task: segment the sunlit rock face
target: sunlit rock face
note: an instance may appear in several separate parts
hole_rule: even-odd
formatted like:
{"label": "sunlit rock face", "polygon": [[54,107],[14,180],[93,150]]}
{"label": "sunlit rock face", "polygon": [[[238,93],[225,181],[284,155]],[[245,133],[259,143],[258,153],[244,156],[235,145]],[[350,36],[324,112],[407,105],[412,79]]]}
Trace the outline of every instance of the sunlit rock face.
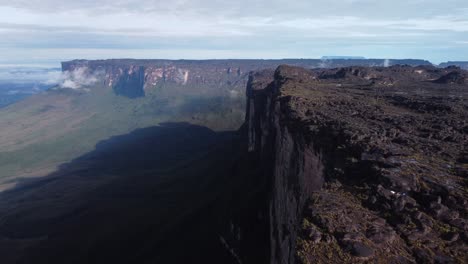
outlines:
{"label": "sunlit rock face", "polygon": [[177,61],[155,60],[108,60],[104,61],[78,61],[64,62],[62,65],[62,71],[75,71],[84,67],[88,68],[95,72],[103,72],[99,85],[113,89],[116,94],[132,98],[144,96],[149,93],[164,85],[172,86],[178,92],[185,92],[185,94],[202,94],[216,96],[229,96],[233,94],[242,94],[246,84],[248,72],[259,68],[268,67],[268,65],[257,64],[247,65],[243,62],[229,61]]}

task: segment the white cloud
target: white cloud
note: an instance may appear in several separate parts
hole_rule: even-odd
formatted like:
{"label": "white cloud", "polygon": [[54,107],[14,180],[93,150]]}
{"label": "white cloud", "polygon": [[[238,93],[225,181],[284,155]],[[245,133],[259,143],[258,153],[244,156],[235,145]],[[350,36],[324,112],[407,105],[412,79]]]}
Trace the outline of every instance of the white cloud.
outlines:
{"label": "white cloud", "polygon": [[414,0],[410,1],[400,0],[387,1],[365,0],[298,0],[294,1],[286,0],[258,0],[254,1],[248,0],[227,1],[205,0],[174,0],[170,1],[152,0],[141,1],[133,0],[82,0],[78,1],[64,0],[0,0],[0,6],[12,7],[31,10],[35,12],[54,13],[65,13],[71,10],[97,15],[105,13],[125,13],[152,14],[171,13],[183,16],[192,15],[208,15],[212,18],[217,17],[241,17],[253,15],[266,16],[301,17],[308,16],[313,17],[324,14],[347,15],[357,14],[382,18],[387,17],[395,17],[424,16],[428,14],[436,14],[443,11],[452,14],[456,12],[466,12],[468,5],[465,0],[447,0],[442,2],[438,0]]}
{"label": "white cloud", "polygon": [[62,73],[62,74],[58,76],[54,76],[50,79],[45,82],[47,84],[58,84],[58,87],[61,88],[78,89],[82,88],[96,84],[103,75],[103,72],[94,72],[90,71],[87,67],[81,67],[71,71],[66,71]]}
{"label": "white cloud", "polygon": [[[462,43],[468,30],[468,1],[462,0],[411,0],[376,1],[370,0],[257,0],[218,1],[210,0],[179,0],[171,1],[149,0],[144,1],[128,0],[84,0],[78,1],[56,0],[0,0],[0,61],[11,56],[12,51],[22,48],[25,54],[33,53],[30,62],[36,62],[45,55],[39,54],[39,50],[46,48],[51,52],[46,54],[51,59],[97,57],[93,50],[99,49],[102,54],[115,54],[115,50],[124,50],[119,57],[129,56],[135,50],[152,50],[152,55],[157,53],[164,57],[179,58],[190,49],[198,54],[187,54],[191,58],[202,58],[209,55],[227,58],[231,56],[249,57],[253,54],[277,58],[280,54],[309,57],[323,51],[327,54],[337,54],[351,47],[360,55],[371,56],[374,51],[367,49],[371,44],[373,48],[394,47],[391,54],[383,54],[379,57],[388,57],[393,54],[406,55],[422,44],[435,48],[427,53],[427,58],[432,59],[437,49],[453,48],[450,55],[468,53],[461,45],[449,46]],[[17,60],[27,60],[27,55],[19,54]],[[50,57],[53,51],[64,56]],[[62,53],[63,49],[68,49],[68,54]],[[8,50],[4,55],[1,48]],[[73,50],[81,50],[73,55]]]}
{"label": "white cloud", "polygon": [[54,68],[49,68],[27,65],[2,65],[0,68],[0,82],[26,83],[36,83],[45,82],[52,79],[56,78],[61,75],[60,69]]}

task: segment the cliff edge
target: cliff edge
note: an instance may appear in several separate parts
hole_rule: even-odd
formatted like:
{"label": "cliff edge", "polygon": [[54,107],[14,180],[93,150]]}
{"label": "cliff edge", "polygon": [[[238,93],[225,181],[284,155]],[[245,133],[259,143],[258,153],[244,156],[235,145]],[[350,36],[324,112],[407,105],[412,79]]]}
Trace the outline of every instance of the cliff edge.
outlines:
{"label": "cliff edge", "polygon": [[281,65],[275,72],[267,71],[251,74],[247,90],[247,112],[244,130],[249,154],[257,160],[258,177],[263,179],[265,195],[264,210],[268,215],[269,263],[361,263],[378,261],[378,263],[463,263],[466,259],[466,244],[468,240],[468,194],[466,186],[468,163],[468,113],[466,72],[457,68],[411,67],[404,66],[380,67],[352,67],[323,70],[311,70]]}

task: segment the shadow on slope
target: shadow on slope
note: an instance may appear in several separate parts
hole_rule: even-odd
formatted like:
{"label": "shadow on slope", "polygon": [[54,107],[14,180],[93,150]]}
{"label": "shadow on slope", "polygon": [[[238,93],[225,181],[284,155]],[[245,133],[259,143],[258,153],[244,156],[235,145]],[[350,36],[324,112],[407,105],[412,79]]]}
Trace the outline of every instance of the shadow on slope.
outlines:
{"label": "shadow on slope", "polygon": [[180,263],[188,261],[195,263],[230,263],[235,260],[224,247],[213,227],[216,223],[211,208],[226,189],[231,172],[230,168],[238,157],[237,135],[232,132],[216,133],[204,127],[180,123],[173,123],[137,130],[127,135],[117,136],[99,143],[94,151],[61,166],[57,172],[42,178],[21,180],[14,189],[0,193],[0,254],[4,263]]}

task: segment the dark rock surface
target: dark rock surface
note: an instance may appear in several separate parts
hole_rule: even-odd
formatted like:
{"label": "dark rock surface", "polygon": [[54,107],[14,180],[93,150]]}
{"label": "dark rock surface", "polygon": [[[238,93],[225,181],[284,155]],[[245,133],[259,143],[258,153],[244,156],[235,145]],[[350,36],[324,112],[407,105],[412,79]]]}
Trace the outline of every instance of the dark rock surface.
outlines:
{"label": "dark rock surface", "polygon": [[270,71],[252,74],[247,91],[246,131],[251,155],[258,157],[260,174],[267,182],[266,210],[268,215],[270,250],[269,263],[362,263],[467,263],[467,212],[468,196],[466,184],[468,133],[468,86],[458,78],[467,74],[464,70],[452,68],[392,66],[387,68],[350,67],[326,70],[311,70],[281,65],[274,74]]}
{"label": "dark rock surface", "polygon": [[465,84],[467,81],[468,77],[466,73],[457,69],[454,69],[454,70],[442,76],[433,82],[436,82],[434,83],[457,84]]}
{"label": "dark rock surface", "polygon": [[140,97],[145,95],[144,87],[145,83],[144,68],[140,66],[136,70],[132,70],[121,75],[116,83],[113,87],[114,92],[119,95],[125,96],[131,98]]}

